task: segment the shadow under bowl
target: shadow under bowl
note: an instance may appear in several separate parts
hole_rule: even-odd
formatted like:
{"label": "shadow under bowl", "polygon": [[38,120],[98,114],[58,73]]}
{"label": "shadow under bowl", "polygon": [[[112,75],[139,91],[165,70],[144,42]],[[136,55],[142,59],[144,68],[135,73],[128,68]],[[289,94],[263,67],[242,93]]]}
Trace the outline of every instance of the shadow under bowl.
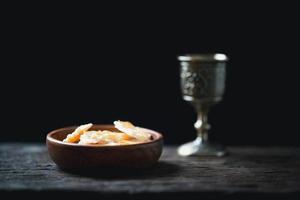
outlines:
{"label": "shadow under bowl", "polygon": [[[46,140],[48,151],[51,158],[61,169],[68,170],[78,170],[87,169],[108,168],[149,168],[155,165],[162,153],[163,139],[162,135],[155,131],[148,129],[143,129],[152,135],[151,141],[142,143],[126,145],[107,146],[91,145],[82,145],[74,143],[66,143],[61,141],[69,134],[75,130],[77,126],[69,127],[58,129],[48,133]],[[92,130],[107,130],[116,131],[113,125],[93,125]]]}

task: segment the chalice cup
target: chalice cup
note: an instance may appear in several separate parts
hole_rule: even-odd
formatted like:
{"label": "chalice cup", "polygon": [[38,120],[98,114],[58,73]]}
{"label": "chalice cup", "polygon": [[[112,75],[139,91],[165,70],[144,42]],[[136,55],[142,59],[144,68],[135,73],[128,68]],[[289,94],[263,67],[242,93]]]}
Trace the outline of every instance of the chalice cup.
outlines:
{"label": "chalice cup", "polygon": [[222,156],[227,153],[223,145],[209,142],[208,132],[210,125],[208,124],[207,117],[208,112],[211,106],[221,101],[225,89],[226,67],[226,63],[228,59],[225,54],[191,54],[177,57],[180,63],[180,70],[181,88],[183,99],[191,104],[197,112],[197,120],[194,125],[197,133],[197,137],[194,141],[181,145],[178,149],[178,154],[182,156]]}

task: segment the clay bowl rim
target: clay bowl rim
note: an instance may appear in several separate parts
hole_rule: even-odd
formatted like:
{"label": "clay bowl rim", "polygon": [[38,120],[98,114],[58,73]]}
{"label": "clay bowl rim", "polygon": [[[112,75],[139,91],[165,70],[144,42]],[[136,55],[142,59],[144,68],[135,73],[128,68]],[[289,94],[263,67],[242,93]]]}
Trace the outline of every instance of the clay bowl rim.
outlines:
{"label": "clay bowl rim", "polygon": [[[74,125],[76,126],[69,126],[57,129],[54,130],[48,133],[46,137],[46,141],[60,145],[74,147],[90,147],[94,148],[113,149],[117,148],[128,147],[141,146],[149,144],[156,143],[163,140],[163,135],[160,133],[156,131],[149,129],[140,127],[148,132],[152,135],[156,135],[158,137],[156,138],[155,138],[150,141],[140,143],[132,144],[126,144],[110,146],[110,145],[105,146],[97,145],[90,145],[74,143],[67,143],[57,139],[51,137],[59,132],[74,129],[75,129],[79,126]],[[100,126],[104,128],[103,131],[105,128],[106,127],[110,128],[114,128],[114,124],[93,124],[93,127],[98,127]]]}

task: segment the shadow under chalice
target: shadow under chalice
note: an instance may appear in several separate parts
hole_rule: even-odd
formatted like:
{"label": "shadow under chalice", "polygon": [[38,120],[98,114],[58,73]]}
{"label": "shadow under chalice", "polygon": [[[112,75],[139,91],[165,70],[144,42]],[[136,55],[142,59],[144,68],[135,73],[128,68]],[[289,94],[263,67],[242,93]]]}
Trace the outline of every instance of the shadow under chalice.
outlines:
{"label": "shadow under chalice", "polygon": [[73,170],[60,169],[61,172],[66,173],[77,176],[84,177],[103,179],[138,179],[153,178],[170,176],[177,173],[180,171],[180,167],[174,163],[170,163],[162,161],[158,163],[150,168],[141,169],[127,168],[123,168],[121,169],[117,167],[102,168],[92,169],[77,170],[71,169]]}

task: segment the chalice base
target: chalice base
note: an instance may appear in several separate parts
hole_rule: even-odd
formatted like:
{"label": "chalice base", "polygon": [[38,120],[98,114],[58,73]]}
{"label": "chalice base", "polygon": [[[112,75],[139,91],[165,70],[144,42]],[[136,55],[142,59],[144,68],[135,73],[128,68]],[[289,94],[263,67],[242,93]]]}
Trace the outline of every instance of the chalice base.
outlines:
{"label": "chalice base", "polygon": [[186,143],[180,146],[177,151],[179,155],[184,156],[210,156],[219,157],[223,156],[227,154],[225,147],[222,145],[213,143],[205,142],[201,141],[201,138],[195,138],[197,139],[191,142],[187,143]]}

